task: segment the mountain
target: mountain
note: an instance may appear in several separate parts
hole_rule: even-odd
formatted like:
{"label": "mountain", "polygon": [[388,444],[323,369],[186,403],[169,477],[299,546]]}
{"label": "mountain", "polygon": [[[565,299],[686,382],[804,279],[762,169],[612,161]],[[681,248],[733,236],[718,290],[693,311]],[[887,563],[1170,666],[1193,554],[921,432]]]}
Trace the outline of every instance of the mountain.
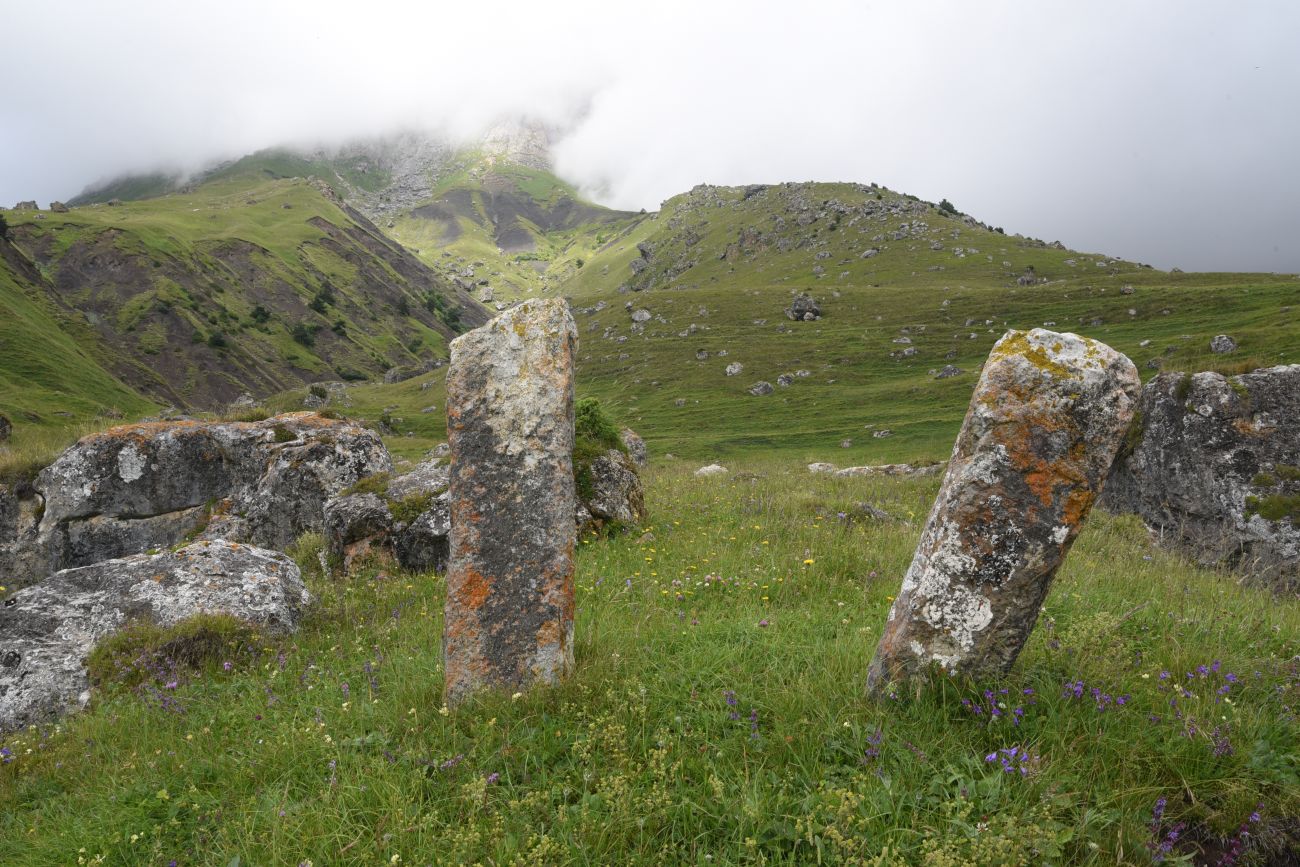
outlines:
{"label": "mountain", "polygon": [[[15,211],[9,218],[13,255],[3,263],[7,281],[80,323],[88,350],[110,374],[140,396],[185,408],[215,408],[247,391],[257,397],[313,381],[378,377],[392,367],[425,365],[446,355],[446,343],[460,331],[486,321],[486,311],[462,291],[450,285],[319,182],[238,175],[214,178],[185,192],[115,206],[92,205],[61,213]],[[45,387],[45,379],[33,379],[26,387],[34,393]]]}
{"label": "mountain", "polygon": [[[506,124],[463,150],[433,136],[411,133],[310,153],[270,149],[215,168],[177,193],[116,207],[83,207],[38,223],[30,212],[15,212],[17,243],[47,270],[57,266],[80,232],[139,225],[140,244],[180,229],[188,255],[240,274],[234,302],[212,306],[199,286],[205,267],[163,289],[125,277],[108,304],[64,290],[64,305],[85,311],[122,358],[107,369],[139,391],[170,402],[194,400],[198,368],[218,370],[203,399],[288,389],[271,402],[298,407],[304,384],[321,378],[373,378],[384,368],[439,354],[446,337],[409,284],[423,281],[471,311],[470,295],[498,309],[519,299],[554,293],[572,298],[581,328],[579,389],[602,398],[662,452],[722,457],[753,448],[784,449],[845,464],[944,457],[985,355],[1005,329],[1042,326],[1094,336],[1131,355],[1147,377],[1160,369],[1237,371],[1298,358],[1300,330],[1293,307],[1297,284],[1293,275],[1167,273],[1136,263],[1005,232],[951,206],[864,183],[779,183],[736,187],[696,186],[649,214],[614,211],[588,201],[549,169],[550,131],[532,124]],[[362,384],[348,391],[349,412],[400,419],[398,451],[416,451],[443,437],[440,375],[394,384]],[[130,317],[175,284],[187,286],[201,307],[177,333]],[[353,266],[319,267],[316,257],[329,254],[320,220],[333,226],[331,240],[352,245],[344,260],[377,255],[384,263],[368,275],[396,274],[390,287],[355,291]],[[248,319],[266,283],[286,287],[266,324]],[[785,312],[803,292],[820,306],[821,319],[795,322]],[[1240,349],[1224,356],[1210,352],[1210,339],[1222,332],[1234,336]],[[291,340],[300,318],[316,331],[316,348]],[[236,238],[266,251],[232,266]],[[309,309],[325,289],[345,300],[323,312]],[[170,360],[164,388],[147,364],[160,355]],[[329,330],[341,313],[347,340]],[[277,195],[306,197],[282,210]],[[416,318],[408,321],[399,310],[403,294]],[[211,347],[213,331],[236,348]],[[74,232],[53,229],[65,223],[87,224]]]}
{"label": "mountain", "polygon": [[[1095,337],[1132,356],[1145,378],[1163,370],[1235,372],[1300,360],[1300,317],[1294,304],[1300,289],[1295,275],[1170,273],[1100,254],[1071,251],[1060,244],[1005,233],[943,203],[936,205],[874,184],[787,183],[738,187],[699,186],[664,203],[660,211],[621,225],[553,290],[571,298],[580,330],[579,391],[602,399],[616,415],[645,435],[654,451],[698,459],[727,459],[750,451],[791,452],[796,458],[851,465],[946,458],[986,353],[1007,328],[1045,327]],[[414,453],[443,437],[441,416],[418,411],[443,400],[441,377],[433,376],[395,385],[364,385],[350,392],[354,412],[369,417],[389,408],[414,438],[394,445]],[[805,292],[820,306],[821,319],[795,322],[785,312]],[[1211,339],[1222,332],[1235,337],[1239,348],[1228,355],[1211,352]],[[751,394],[761,382],[771,385],[771,394]]]}

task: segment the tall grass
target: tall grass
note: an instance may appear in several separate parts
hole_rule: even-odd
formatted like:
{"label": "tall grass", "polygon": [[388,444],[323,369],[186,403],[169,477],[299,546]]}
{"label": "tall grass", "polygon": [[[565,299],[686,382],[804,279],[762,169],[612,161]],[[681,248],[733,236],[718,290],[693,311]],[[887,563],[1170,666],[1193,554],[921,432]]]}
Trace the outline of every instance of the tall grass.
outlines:
{"label": "tall grass", "polygon": [[[864,698],[864,671],[939,482],[816,477],[788,464],[750,462],[729,478],[699,479],[670,462],[650,477],[648,523],[619,538],[583,540],[578,557],[577,675],[562,686],[519,696],[487,694],[452,713],[442,707],[439,647],[443,581],[378,565],[351,579],[327,582],[316,571],[315,538],[296,551],[321,602],[299,635],[213,665],[176,689],[124,687],[100,694],[90,712],[9,740],[0,774],[0,864],[94,863],[111,864],[440,864],[1147,863],[1182,822],[1171,860],[1249,826],[1255,853],[1279,844],[1286,820],[1300,812],[1300,675],[1295,657],[1300,605],[1153,549],[1137,522],[1094,513],[1057,580],[1040,623],[1010,678],[978,684],[935,680],[881,704]],[[859,502],[883,509],[893,520],[867,518]]]}

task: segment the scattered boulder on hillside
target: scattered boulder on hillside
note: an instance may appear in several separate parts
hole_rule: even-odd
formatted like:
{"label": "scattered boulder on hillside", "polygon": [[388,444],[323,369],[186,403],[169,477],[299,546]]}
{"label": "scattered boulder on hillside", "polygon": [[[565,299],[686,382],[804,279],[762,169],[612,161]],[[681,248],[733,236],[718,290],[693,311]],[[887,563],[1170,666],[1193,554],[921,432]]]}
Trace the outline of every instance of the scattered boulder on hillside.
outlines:
{"label": "scattered boulder on hillside", "polygon": [[1053,578],[1098,494],[1129,424],[1140,393],[1140,380],[1132,361],[1104,344],[1074,335],[1037,330],[1008,332],[993,348],[975,390],[942,485],[869,670],[868,690],[880,695],[898,681],[920,675],[936,664],[947,672],[977,677],[1002,676],[1009,670],[1028,637]]}
{"label": "scattered boulder on hillside", "polygon": [[638,467],[645,467],[648,462],[647,448],[643,438],[630,428],[623,428],[620,432],[620,437],[627,450],[629,456]]}
{"label": "scattered boulder on hillside", "polygon": [[726,376],[733,376],[737,375],[743,371],[743,365],[738,362],[731,362],[726,366],[725,371]]}
{"label": "scattered boulder on hillside", "polygon": [[650,311],[644,308],[638,308],[631,313],[631,318],[634,323],[644,323],[653,317]]}
{"label": "scattered boulder on hillside", "polygon": [[13,209],[18,211],[27,210],[39,210],[38,206],[35,200],[19,201],[15,204]]}
{"label": "scattered boulder on hillside", "polygon": [[694,474],[697,477],[708,477],[728,474],[729,470],[725,467],[718,464],[710,464],[697,469]]}
{"label": "scattered boulder on hillside", "polygon": [[55,573],[39,584],[16,593],[0,610],[0,732],[11,732],[84,706],[91,695],[84,660],[101,640],[130,623],[149,623],[167,627],[199,614],[227,614],[275,632],[295,631],[311,599],[296,565],[284,554],[223,541],[195,542],[174,552],[151,555],[142,554]]}
{"label": "scattered boulder on hillside", "polygon": [[773,386],[770,382],[764,381],[759,381],[747,389],[748,393],[754,396],[764,396],[772,394],[774,390]]}
{"label": "scattered boulder on hillside", "polygon": [[945,468],[947,462],[935,463],[897,464],[888,464],[848,467],[836,470],[831,464],[830,472],[839,477],[922,477],[936,475]]}
{"label": "scattered boulder on hillside", "polygon": [[60,201],[52,201],[49,205],[49,210],[54,213],[65,213],[69,212],[68,206],[64,203]]}
{"label": "scattered boulder on hillside", "polygon": [[706,361],[710,356],[709,350],[702,349],[698,349],[695,354],[696,361]]}
{"label": "scattered boulder on hillside", "polygon": [[1229,378],[1213,372],[1157,374],[1145,387],[1138,408],[1138,416],[1107,483],[1103,505],[1112,511],[1136,513],[1161,541],[1184,550],[1205,565],[1229,566],[1280,587],[1294,586],[1300,573],[1300,365],[1269,367]]}
{"label": "scattered boulder on hillside", "polygon": [[1233,338],[1227,335],[1222,334],[1214,336],[1210,342],[1210,351],[1217,354],[1224,354],[1233,352],[1238,348],[1237,343]]}
{"label": "scattered boulder on hillside", "polygon": [[12,434],[12,423],[8,417],[0,413],[0,442],[7,442],[10,438]]}
{"label": "scattered boulder on hillside", "polygon": [[448,570],[443,636],[444,700],[454,706],[483,688],[523,689],[535,683],[555,683],[573,670],[574,552],[576,542],[574,465],[574,367],[578,331],[564,299],[540,299],[527,301],[452,342],[448,384],[448,431],[452,454],[450,485],[451,561]]}
{"label": "scattered boulder on hillside", "polygon": [[777,385],[781,387],[788,387],[793,383],[794,377],[792,374],[787,373],[777,376]]}
{"label": "scattered boulder on hillside", "polygon": [[814,321],[821,318],[821,308],[814,299],[806,293],[802,293],[794,298],[790,306],[785,311],[787,318],[796,321]]}
{"label": "scattered boulder on hillside", "polygon": [[936,379],[943,379],[950,378],[961,375],[964,371],[960,368],[953,365],[946,365],[933,377]]}
{"label": "scattered boulder on hillside", "polygon": [[869,259],[874,257],[879,254],[879,250],[875,248],[869,248],[860,253],[860,258],[865,259]]}
{"label": "scattered boulder on hillside", "polygon": [[190,421],[145,423],[118,427],[83,438],[40,473],[32,486],[45,502],[35,545],[45,573],[172,545],[195,533],[283,550],[305,531],[322,529],[324,502],[363,477],[391,470],[390,457],[377,435],[353,422],[327,419],[311,413],[291,413],[256,422],[203,423]]}

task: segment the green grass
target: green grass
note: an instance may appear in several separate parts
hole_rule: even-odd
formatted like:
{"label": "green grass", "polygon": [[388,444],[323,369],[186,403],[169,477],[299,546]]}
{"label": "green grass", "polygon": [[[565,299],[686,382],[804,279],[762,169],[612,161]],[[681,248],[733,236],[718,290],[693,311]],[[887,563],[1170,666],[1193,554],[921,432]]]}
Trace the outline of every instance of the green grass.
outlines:
{"label": "green grass", "polygon": [[[757,864],[878,863],[1145,863],[1154,801],[1168,799],[1162,833],[1178,821],[1190,823],[1184,839],[1230,835],[1257,809],[1267,830],[1300,809],[1300,760],[1294,644],[1300,608],[1153,549],[1136,521],[1094,514],[1058,578],[1040,623],[1011,675],[1003,682],[936,682],[879,705],[863,697],[864,672],[938,483],[817,477],[780,461],[743,464],[730,479],[698,480],[672,461],[649,474],[647,525],[620,538],[584,541],[578,556],[577,672],[567,684],[521,696],[486,695],[449,714],[442,708],[438,639],[443,598],[442,579],[381,569],[335,584],[314,573],[317,537],[297,551],[322,602],[300,633],[183,679],[174,691],[148,681],[98,699],[91,711],[7,741],[13,760],[0,767],[0,862],[12,866],[102,859],[104,864],[349,864],[404,863]],[[1031,753],[1026,775],[1004,773],[984,756],[1014,745]],[[893,523],[848,519],[862,500],[888,511]],[[970,711],[962,700],[988,708],[987,689],[1004,708],[998,719]],[[1064,687],[1083,680],[1081,700]]]}

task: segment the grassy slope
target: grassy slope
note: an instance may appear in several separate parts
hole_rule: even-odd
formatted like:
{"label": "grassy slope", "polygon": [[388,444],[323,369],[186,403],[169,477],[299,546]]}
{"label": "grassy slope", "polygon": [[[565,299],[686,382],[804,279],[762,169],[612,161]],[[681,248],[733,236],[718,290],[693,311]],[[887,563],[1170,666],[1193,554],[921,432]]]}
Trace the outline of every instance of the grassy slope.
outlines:
{"label": "grassy slope", "polygon": [[[487,279],[497,300],[506,302],[531,297],[565,284],[611,239],[625,233],[641,221],[640,216],[611,212],[568,226],[551,228],[524,221],[535,249],[521,252],[502,252],[495,237],[492,209],[488,201],[492,191],[533,201],[543,212],[553,212],[572,201],[597,213],[605,210],[586,202],[573,187],[548,172],[515,165],[486,166],[472,153],[459,155],[457,166],[434,187],[434,202],[458,214],[455,238],[450,236],[446,223],[409,213],[394,220],[389,232],[432,267],[440,268],[450,279],[466,266],[480,263],[473,280]],[[472,202],[472,209],[462,206],[466,198]]]}
{"label": "grassy slope", "polygon": [[[295,180],[269,181],[250,174],[210,182],[194,191],[116,207],[92,206],[61,214],[26,215],[16,212],[11,219],[15,238],[60,285],[67,305],[94,313],[100,335],[114,342],[128,379],[140,389],[180,403],[203,403],[248,389],[267,393],[305,380],[336,379],[349,370],[376,375],[388,367],[446,354],[446,339],[455,333],[424,305],[429,292],[449,297],[453,306],[465,301],[426,271],[427,278],[400,272],[402,252],[374,254],[362,242],[384,243],[311,184]],[[307,307],[317,292],[328,285],[336,298],[322,313]],[[112,269],[99,266],[107,254],[136,271],[117,280]],[[290,336],[300,322],[317,332],[310,347]],[[253,313],[259,303],[270,310],[270,321],[258,321]],[[397,308],[404,300],[410,314]]]}
{"label": "grassy slope", "polygon": [[[104,857],[105,864],[300,864],[452,863],[707,864],[864,863],[887,850],[883,863],[1140,863],[1176,821],[1188,822],[1183,841],[1230,835],[1258,809],[1257,837],[1275,844],[1278,820],[1300,811],[1300,731],[1294,714],[1300,677],[1292,660],[1300,610],[1152,549],[1136,522],[1096,516],[1083,533],[1047,602],[1045,619],[1006,682],[932,686],[878,706],[862,696],[864,670],[937,483],[813,478],[800,468],[774,461],[747,465],[755,474],[706,482],[674,468],[651,473],[647,531],[583,545],[578,560],[577,674],[568,684],[521,697],[489,696],[449,715],[441,712],[438,646],[443,590],[439,578],[382,571],[338,583],[312,578],[322,605],[300,634],[252,655],[218,655],[200,680],[167,690],[168,671],[146,680],[157,689],[100,700],[97,710],[7,742],[13,761],[0,766],[0,862],[18,867]],[[865,499],[904,522],[844,524],[837,515]],[[1026,775],[1005,773],[984,756],[1014,746],[1030,752]],[[963,699],[988,707],[985,688],[1005,707],[996,721],[963,706]],[[1156,799],[1167,798],[1164,822],[1153,835],[1149,819]],[[1186,691],[1172,707],[1164,670]],[[1063,685],[1083,680],[1083,698],[1066,697]],[[298,553],[307,570],[316,563],[310,546]]]}
{"label": "grassy slope", "polygon": [[[882,189],[881,202],[920,210],[879,220],[824,217],[797,227],[798,202],[811,202],[813,214],[835,200],[854,210],[875,201],[876,190],[845,184],[778,186],[745,200],[740,189],[707,189],[671,199],[657,216],[624,228],[558,290],[572,297],[580,332],[579,393],[598,396],[649,440],[652,450],[700,461],[778,450],[797,460],[828,460],[844,465],[947,457],[981,364],[994,341],[1009,328],[1051,326],[1102,340],[1131,355],[1145,379],[1157,372],[1147,364],[1157,358],[1165,369],[1234,371],[1300,360],[1300,284],[1293,275],[1173,273],[997,234]],[[418,381],[352,389],[350,411],[372,419],[385,407],[407,422],[395,447],[412,455],[443,437],[442,415],[419,410],[444,404],[442,371]],[[822,303],[823,320],[790,323],[782,313],[794,291],[808,290]],[[719,257],[747,226],[771,234],[767,249],[729,262]],[[630,265],[641,241],[656,245],[645,291],[618,293],[618,287],[635,280]],[[812,374],[765,398],[748,395],[750,385],[802,369]],[[873,237],[919,219],[930,226],[921,237],[873,242]],[[1241,348],[1228,356],[1209,353],[1209,340],[1219,332],[1234,335]],[[627,303],[656,314],[641,334],[633,333]],[[1018,287],[1015,280],[1030,266],[1048,283]],[[655,276],[681,260],[697,263],[671,280]],[[948,363],[962,368],[962,375],[937,381],[932,374]],[[782,253],[775,244],[781,238],[808,245]],[[742,374],[728,378],[723,369],[734,361],[744,365]],[[919,350],[913,358],[890,357],[909,344]],[[784,233],[771,230],[778,216],[787,221]],[[957,258],[953,246],[980,251]],[[894,432],[887,439],[870,436],[878,428]],[[881,249],[873,259],[859,258],[867,248]],[[695,360],[699,348],[712,353],[706,361]],[[604,300],[607,309],[585,313]]]}

